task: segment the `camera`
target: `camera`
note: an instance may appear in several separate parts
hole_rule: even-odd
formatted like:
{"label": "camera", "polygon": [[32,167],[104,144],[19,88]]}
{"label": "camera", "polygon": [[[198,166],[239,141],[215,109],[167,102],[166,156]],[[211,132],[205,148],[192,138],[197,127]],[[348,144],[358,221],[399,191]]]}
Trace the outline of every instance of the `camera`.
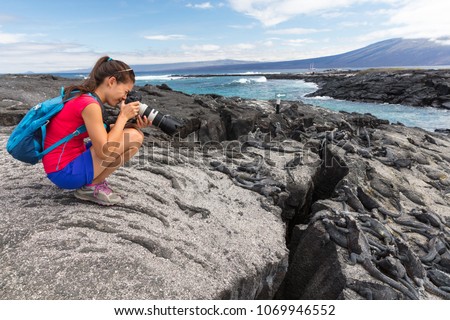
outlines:
{"label": "camera", "polygon": [[169,115],[166,115],[152,108],[145,104],[141,103],[142,95],[138,92],[133,90],[128,93],[125,103],[128,103],[138,101],[140,102],[139,109],[139,114],[141,117],[146,116],[151,122],[152,120],[152,125],[157,127],[165,133],[169,135],[173,135],[179,131],[184,125],[181,121]]}

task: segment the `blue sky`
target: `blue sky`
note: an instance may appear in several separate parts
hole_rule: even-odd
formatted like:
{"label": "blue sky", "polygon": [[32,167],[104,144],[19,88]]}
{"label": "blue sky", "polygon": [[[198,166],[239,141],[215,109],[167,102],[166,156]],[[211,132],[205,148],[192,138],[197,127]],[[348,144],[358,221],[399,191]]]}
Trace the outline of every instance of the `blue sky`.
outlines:
{"label": "blue sky", "polygon": [[337,54],[359,48],[378,41],[396,37],[412,38],[425,37],[449,45],[450,27],[450,1],[446,0],[225,0],[221,1],[169,0],[119,0],[99,1],[16,0],[3,3],[0,9],[0,73],[27,72],[49,72],[91,67],[99,57],[106,54],[131,64],[151,64],[228,59],[259,61],[276,61],[302,59]]}

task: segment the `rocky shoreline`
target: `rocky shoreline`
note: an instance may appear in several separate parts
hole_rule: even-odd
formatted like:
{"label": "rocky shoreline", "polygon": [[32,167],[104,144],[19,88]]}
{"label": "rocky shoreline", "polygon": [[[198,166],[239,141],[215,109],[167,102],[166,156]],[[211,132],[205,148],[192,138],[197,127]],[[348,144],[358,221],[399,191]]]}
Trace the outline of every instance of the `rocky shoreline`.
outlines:
{"label": "rocky shoreline", "polygon": [[[138,87],[146,103],[165,113],[184,119],[191,134],[184,139],[169,137],[155,128],[145,129],[145,144],[137,158],[111,178],[111,184],[127,194],[125,204],[111,208],[104,208],[77,201],[70,192],[58,190],[45,177],[40,167],[23,165],[10,157],[4,149],[11,127],[27,109],[44,98],[54,96],[68,80],[49,76],[0,76],[1,126],[0,141],[2,148],[0,169],[3,180],[0,195],[3,204],[0,213],[0,299],[346,299],[449,299],[450,277],[450,136],[392,124],[367,114],[339,113],[293,101],[283,101],[280,114],[276,114],[272,102],[207,95],[188,95],[174,91],[165,85]],[[107,117],[113,120],[118,111],[110,109]]]}
{"label": "rocky shoreline", "polygon": [[[450,110],[450,69],[444,69],[427,70],[423,69],[403,69],[388,68],[384,69],[350,70],[330,70],[322,72],[266,74],[262,73],[256,76],[263,76],[268,79],[291,80],[302,80],[319,84],[319,89],[307,96],[328,96],[337,99],[366,102],[400,104],[412,106],[441,108]],[[224,76],[223,74],[201,75],[202,76]],[[190,77],[199,77],[199,75],[186,75]],[[248,74],[235,74],[244,76],[248,77]]]}
{"label": "rocky shoreline", "polygon": [[346,72],[338,72],[328,73],[324,75],[311,75],[304,80],[315,82],[319,84],[320,89],[309,95],[314,96],[328,96],[339,99],[355,101],[398,104],[423,107],[432,107],[450,109],[450,70],[446,69],[440,70],[432,70],[410,69],[399,70],[391,69],[380,70],[376,69],[370,69],[354,72],[350,71]]}

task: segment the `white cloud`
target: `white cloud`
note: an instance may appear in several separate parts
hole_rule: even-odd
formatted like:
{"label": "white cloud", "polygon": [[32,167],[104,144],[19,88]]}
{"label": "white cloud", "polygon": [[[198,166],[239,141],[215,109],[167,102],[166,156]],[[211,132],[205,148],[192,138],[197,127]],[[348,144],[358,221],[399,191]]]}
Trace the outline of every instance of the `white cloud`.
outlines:
{"label": "white cloud", "polygon": [[155,64],[181,62],[189,62],[211,60],[230,59],[258,61],[273,61],[292,60],[330,55],[355,49],[354,45],[346,48],[335,45],[326,46],[323,42],[315,44],[315,47],[299,50],[298,46],[307,40],[293,39],[288,46],[281,40],[268,39],[251,43],[240,43],[221,46],[215,44],[195,45],[184,45],[176,49],[163,48],[165,49],[150,48],[144,51],[134,52],[120,51],[112,51],[108,52],[98,51],[77,43],[18,43],[1,45],[0,56],[0,73],[12,73],[32,71],[37,72],[54,72],[92,67],[99,57],[108,55],[131,64]]}
{"label": "white cloud", "polygon": [[[369,16],[378,15],[380,24],[377,31],[362,36],[357,40],[368,42],[394,37],[417,38],[421,37],[428,38],[438,38],[450,35],[450,20],[448,16],[450,11],[450,1],[442,0],[316,0],[312,1],[300,0],[229,0],[230,7],[236,11],[252,17],[260,22],[263,26],[268,27],[277,25],[300,15],[306,15],[315,16],[319,19],[337,17],[343,14],[359,14],[354,9],[356,5],[367,4],[376,4],[376,10],[362,14]],[[296,28],[267,31],[271,34],[306,34],[309,29]],[[349,28],[355,27],[354,22],[350,20],[338,25]],[[365,22],[361,22],[358,26],[365,26]],[[380,5],[384,4],[384,8]]]}
{"label": "white cloud", "polygon": [[384,12],[387,21],[384,25],[384,28],[378,31],[370,33],[360,38],[366,41],[372,41],[381,39],[397,37],[412,38],[436,38],[450,36],[450,20],[448,16],[450,11],[450,2],[439,0],[409,0],[394,10],[388,10]]}
{"label": "white cloud", "polygon": [[181,46],[181,49],[187,51],[209,51],[215,51],[220,49],[221,47],[217,45],[211,44],[206,44],[204,45],[199,45],[189,46],[185,45]]}
{"label": "white cloud", "polygon": [[328,30],[309,29],[305,28],[289,28],[287,29],[283,29],[269,30],[265,33],[271,34],[284,35],[298,35],[315,33],[323,31],[330,31]]}
{"label": "white cloud", "polygon": [[242,50],[248,50],[256,48],[254,44],[246,43],[242,43],[234,45],[235,48]]}
{"label": "white cloud", "polygon": [[12,44],[30,41],[33,41],[37,39],[42,38],[46,36],[46,34],[40,33],[29,34],[19,33],[12,33],[4,32],[0,31],[0,44]]}
{"label": "white cloud", "polygon": [[232,9],[238,12],[243,13],[260,21],[265,27],[273,26],[291,19],[296,16],[304,14],[314,14],[318,15],[331,14],[336,17],[340,13],[335,9],[345,9],[355,4],[364,3],[388,3],[393,4],[408,1],[415,1],[413,0],[315,0],[313,1],[307,0],[228,0]]}
{"label": "white cloud", "polygon": [[21,34],[7,33],[0,32],[0,44],[5,44],[18,43],[23,41],[26,39],[26,35],[25,34]]}
{"label": "white cloud", "polygon": [[[205,3],[196,4],[192,4],[190,3],[185,6],[188,7],[198,9],[212,9],[213,7],[210,2],[203,2]],[[221,6],[224,4],[220,5],[219,3],[219,6]]]}
{"label": "white cloud", "polygon": [[265,26],[273,26],[288,20],[300,14],[305,14],[347,5],[358,0],[319,0],[309,1],[287,0],[229,0],[231,7],[236,11],[243,13],[260,21]]}
{"label": "white cloud", "polygon": [[173,34],[169,35],[156,35],[144,36],[145,39],[152,40],[162,41],[177,40],[185,39],[186,37],[185,35]]}
{"label": "white cloud", "polygon": [[339,22],[338,26],[346,28],[352,28],[365,27],[369,25],[370,24],[366,21],[345,21],[340,23]]}
{"label": "white cloud", "polygon": [[449,16],[450,10],[450,1],[434,0],[415,0],[408,3],[395,12],[391,17],[388,24],[399,25],[399,29],[408,37],[437,37],[450,35],[450,20]]}
{"label": "white cloud", "polygon": [[83,46],[72,43],[43,43],[21,42],[19,43],[2,44],[0,52],[0,73],[10,73],[31,71],[36,72],[43,72],[67,70],[75,69],[93,65],[98,58],[105,53],[97,53]]}
{"label": "white cloud", "polygon": [[284,41],[283,44],[289,46],[293,46],[297,47],[299,46],[303,46],[306,44],[314,43],[314,41],[310,39],[289,39]]}
{"label": "white cloud", "polygon": [[341,12],[335,11],[334,12],[330,12],[322,14],[321,17],[327,19],[333,19],[342,17],[348,15],[348,13]]}
{"label": "white cloud", "polygon": [[252,29],[256,27],[256,24],[254,23],[250,23],[252,24],[240,25],[231,25],[227,26],[230,28],[237,29]]}

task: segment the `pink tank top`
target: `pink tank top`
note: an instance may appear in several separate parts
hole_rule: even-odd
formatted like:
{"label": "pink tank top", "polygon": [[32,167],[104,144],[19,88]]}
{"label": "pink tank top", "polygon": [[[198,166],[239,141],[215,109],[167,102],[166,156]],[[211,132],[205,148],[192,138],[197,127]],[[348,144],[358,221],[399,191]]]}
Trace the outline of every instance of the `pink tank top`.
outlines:
{"label": "pink tank top", "polygon": [[[45,149],[52,145],[66,136],[74,132],[79,127],[85,123],[82,117],[82,112],[87,105],[94,103],[101,106],[95,98],[87,94],[84,94],[65,103],[64,107],[57,115],[52,118],[47,126],[47,132],[44,144]],[[43,157],[42,162],[46,173],[48,174],[62,169],[69,163],[86,150],[84,139],[88,137],[88,133],[86,132],[75,137],[53,150]]]}

